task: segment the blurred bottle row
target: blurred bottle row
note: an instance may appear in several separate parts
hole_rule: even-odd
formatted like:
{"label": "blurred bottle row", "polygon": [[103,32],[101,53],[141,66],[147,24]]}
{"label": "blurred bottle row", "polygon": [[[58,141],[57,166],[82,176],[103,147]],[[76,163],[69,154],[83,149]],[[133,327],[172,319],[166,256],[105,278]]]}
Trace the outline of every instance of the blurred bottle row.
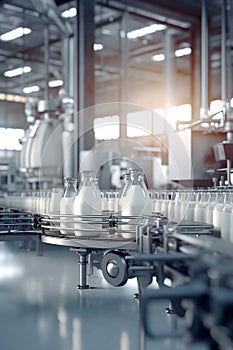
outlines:
{"label": "blurred bottle row", "polygon": [[177,222],[184,220],[199,222],[213,225],[215,230],[221,233],[221,238],[233,242],[233,190],[203,189],[204,190],[164,191],[152,191],[153,207],[153,211],[161,213],[168,218]]}

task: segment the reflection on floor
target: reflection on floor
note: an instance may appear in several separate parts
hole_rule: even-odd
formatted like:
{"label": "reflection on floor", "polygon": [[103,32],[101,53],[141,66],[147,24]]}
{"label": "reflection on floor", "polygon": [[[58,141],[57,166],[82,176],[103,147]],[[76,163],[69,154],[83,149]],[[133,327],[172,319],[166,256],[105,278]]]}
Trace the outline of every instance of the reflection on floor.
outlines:
{"label": "reflection on floor", "polygon": [[[94,275],[90,276],[89,282],[93,288],[83,291],[77,291],[78,275],[78,256],[64,247],[44,246],[44,256],[36,256],[35,252],[29,252],[19,248],[17,243],[6,243],[0,242],[0,350],[92,350],[139,350],[138,321],[138,306],[133,296],[137,291],[136,280],[131,280],[125,287],[115,288],[107,284],[103,278],[101,271],[94,269]],[[147,340],[146,345],[146,350],[159,349],[207,349],[203,346],[193,346],[185,344],[180,340],[176,341],[172,340],[161,341]],[[164,308],[160,306],[160,310],[153,312],[154,324],[167,328],[166,319],[161,319]]]}

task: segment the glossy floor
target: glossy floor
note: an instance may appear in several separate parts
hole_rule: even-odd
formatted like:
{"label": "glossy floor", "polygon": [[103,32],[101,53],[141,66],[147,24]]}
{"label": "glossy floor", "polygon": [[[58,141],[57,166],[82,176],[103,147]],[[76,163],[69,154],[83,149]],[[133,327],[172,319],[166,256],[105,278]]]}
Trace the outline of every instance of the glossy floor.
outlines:
{"label": "glossy floor", "polygon": [[[92,350],[98,349],[103,350],[139,350],[138,305],[133,296],[137,289],[136,282],[132,279],[125,287],[115,288],[107,284],[103,278],[101,271],[95,269],[94,274],[88,280],[93,288],[83,291],[77,291],[78,273],[78,259],[76,254],[63,247],[45,246],[43,256],[36,256],[35,252],[20,249],[17,243],[6,243],[0,242],[0,350]],[[160,350],[167,349],[207,349],[203,346],[193,346],[184,344],[182,340],[162,340],[158,341],[147,339],[146,344],[146,350],[156,349]],[[159,304],[152,314],[152,323],[163,329],[168,329],[168,321],[164,311],[164,306]]]}

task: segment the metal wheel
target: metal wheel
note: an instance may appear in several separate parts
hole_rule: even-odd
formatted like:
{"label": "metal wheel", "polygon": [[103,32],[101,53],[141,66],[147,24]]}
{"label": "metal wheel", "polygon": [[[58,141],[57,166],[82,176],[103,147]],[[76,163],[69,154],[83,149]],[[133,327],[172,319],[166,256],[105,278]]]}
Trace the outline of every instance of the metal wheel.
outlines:
{"label": "metal wheel", "polygon": [[104,277],[108,283],[114,286],[121,286],[125,285],[128,279],[128,267],[125,258],[125,254],[121,252],[115,251],[112,251],[105,253],[104,258],[103,256],[101,267]]}

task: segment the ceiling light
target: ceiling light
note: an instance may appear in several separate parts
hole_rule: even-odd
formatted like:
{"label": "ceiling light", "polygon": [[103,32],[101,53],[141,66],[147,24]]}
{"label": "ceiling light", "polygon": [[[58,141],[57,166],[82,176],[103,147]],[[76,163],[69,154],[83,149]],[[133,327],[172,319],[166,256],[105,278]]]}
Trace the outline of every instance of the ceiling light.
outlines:
{"label": "ceiling light", "polygon": [[108,29],[104,28],[101,30],[101,31],[102,34],[107,35],[111,35],[112,32]]}
{"label": "ceiling light", "polygon": [[70,97],[65,97],[62,99],[62,103],[65,104],[74,104],[74,99]]}
{"label": "ceiling light", "polygon": [[39,86],[35,85],[33,86],[25,87],[24,86],[23,91],[25,94],[29,94],[33,92],[38,92],[40,90]]}
{"label": "ceiling light", "polygon": [[103,49],[103,45],[99,43],[94,43],[93,48],[94,51],[99,51]]}
{"label": "ceiling light", "polygon": [[63,80],[52,80],[48,82],[49,87],[58,87],[63,85]]}
{"label": "ceiling light", "polygon": [[219,68],[221,64],[220,65],[220,61],[215,61],[211,62],[211,68],[215,69]]}
{"label": "ceiling light", "polygon": [[209,128],[210,124],[209,126],[209,123],[207,123],[203,122],[202,124],[201,122],[201,126],[204,128]]}
{"label": "ceiling light", "polygon": [[157,32],[158,31],[164,30],[166,27],[166,25],[160,24],[153,24],[139,29],[128,32],[127,35],[128,39],[135,39],[139,37],[140,37]]}
{"label": "ceiling light", "polygon": [[5,77],[13,77],[24,74],[24,73],[28,73],[31,72],[31,67],[27,66],[23,66],[25,67],[21,67],[14,69],[6,71],[3,73]]}
{"label": "ceiling light", "polygon": [[61,15],[63,18],[71,18],[76,16],[77,14],[77,9],[73,7],[74,8],[71,8],[62,12]]}
{"label": "ceiling light", "polygon": [[187,48],[182,48],[175,51],[175,55],[176,57],[180,57],[188,55],[190,55],[192,51],[193,50],[189,47],[185,47]]}
{"label": "ceiling light", "polygon": [[157,54],[153,56],[152,55],[152,60],[158,62],[164,61],[165,59],[165,54]]}
{"label": "ceiling light", "polygon": [[[192,49],[188,47],[186,48],[179,49],[175,51],[175,55],[176,57],[180,57],[185,56],[191,54],[192,50]],[[152,60],[157,62],[164,61],[165,59],[165,54],[157,54],[153,56],[152,55]]]}
{"label": "ceiling light", "polygon": [[29,28],[19,27],[15,29],[5,33],[0,36],[0,39],[3,41],[10,41],[23,36],[31,33],[31,29]]}

